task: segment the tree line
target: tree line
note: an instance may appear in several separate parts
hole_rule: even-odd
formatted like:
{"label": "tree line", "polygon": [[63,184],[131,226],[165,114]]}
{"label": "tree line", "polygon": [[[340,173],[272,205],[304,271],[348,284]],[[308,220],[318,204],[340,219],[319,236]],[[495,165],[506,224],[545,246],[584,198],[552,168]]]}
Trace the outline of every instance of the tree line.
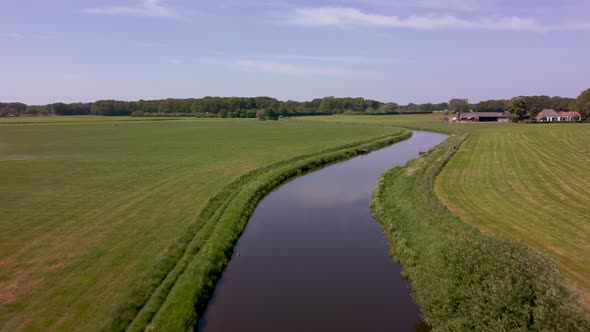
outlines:
{"label": "tree line", "polygon": [[[91,103],[56,103],[45,105],[27,105],[23,103],[0,103],[0,117],[27,115],[87,115],[148,117],[167,116],[184,116],[230,118],[250,118],[261,117],[273,119],[284,116],[347,114],[364,114],[375,115],[384,114],[429,113],[440,111],[446,111],[451,113],[472,111],[479,112],[499,112],[508,111],[512,100],[498,99],[471,103],[466,99],[453,98],[449,102],[399,105],[392,102],[387,103],[363,98],[338,98],[330,96],[309,101],[282,101],[269,97],[213,97],[178,99],[146,100],[133,101],[101,100]],[[586,118],[590,118],[590,88],[576,99],[572,98],[542,96],[522,96],[524,103],[520,103],[519,107],[525,107],[526,113],[530,113],[533,117],[542,110],[548,108],[558,111],[573,110],[580,112]]]}
{"label": "tree line", "polygon": [[482,101],[474,104],[470,104],[467,99],[452,99],[449,103],[448,113],[467,112],[509,112],[513,121],[519,121],[529,116],[533,118],[544,109],[553,109],[558,112],[561,111],[577,111],[586,119],[590,118],[590,89],[587,89],[576,98],[552,97],[544,95],[536,96],[521,96],[513,98],[509,100],[502,99]]}
{"label": "tree line", "polygon": [[91,103],[59,103],[37,106],[32,106],[21,103],[0,103],[0,116],[37,115],[86,115],[151,117],[156,116],[183,116],[233,118],[254,118],[261,114],[269,118],[277,118],[281,116],[323,115],[340,114],[390,114],[413,113],[430,113],[434,111],[442,111],[448,108],[448,103],[431,104],[433,103],[400,105],[361,98],[347,98],[325,97],[302,102],[289,100],[282,101],[269,97],[205,97],[201,98],[126,101],[110,100],[101,100]]}
{"label": "tree line", "polygon": [[[538,96],[522,96],[527,105],[526,111],[534,115],[535,115],[544,109],[552,109],[559,111],[574,110],[576,107],[576,99],[572,98],[555,97],[551,97],[544,95]],[[502,112],[507,110],[511,100],[502,99],[488,100],[479,102],[474,104],[470,104],[467,99],[452,99],[449,103],[451,113],[472,111],[477,112]]]}
{"label": "tree line", "polygon": [[88,115],[93,114],[91,110],[93,103],[72,103],[68,104],[64,103],[56,103],[45,105],[27,105],[23,103],[14,102],[12,103],[0,103],[0,117],[27,115]]}
{"label": "tree line", "polygon": [[541,98],[520,97],[516,97],[507,102],[506,110],[510,115],[512,121],[517,122],[530,115],[531,120],[535,122],[534,117],[541,111],[548,108],[557,111],[564,111],[573,110],[579,112],[582,117],[586,119],[590,118],[590,89],[586,89],[577,99],[555,97],[549,98],[546,96],[540,96]]}

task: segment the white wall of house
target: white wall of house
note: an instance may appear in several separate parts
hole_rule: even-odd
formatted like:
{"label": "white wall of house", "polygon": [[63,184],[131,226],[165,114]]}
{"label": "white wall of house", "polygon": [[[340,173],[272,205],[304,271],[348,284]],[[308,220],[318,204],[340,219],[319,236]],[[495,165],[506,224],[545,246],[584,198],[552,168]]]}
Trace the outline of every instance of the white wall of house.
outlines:
{"label": "white wall of house", "polygon": [[542,119],[542,117],[537,119],[538,122],[574,122],[574,118],[571,116],[552,116],[550,117],[546,117],[546,120],[544,121]]}

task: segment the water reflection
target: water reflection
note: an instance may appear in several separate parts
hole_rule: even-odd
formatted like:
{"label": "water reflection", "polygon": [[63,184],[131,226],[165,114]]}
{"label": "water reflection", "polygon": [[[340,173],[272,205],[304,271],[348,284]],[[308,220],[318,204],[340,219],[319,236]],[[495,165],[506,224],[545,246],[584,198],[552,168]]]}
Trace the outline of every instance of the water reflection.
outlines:
{"label": "water reflection", "polygon": [[372,191],[381,173],[394,166],[404,164],[410,159],[417,157],[419,149],[427,149],[446,139],[445,135],[415,131],[413,138],[372,153],[330,166],[298,178],[280,187],[264,199],[256,209],[236,247],[236,252],[218,284],[203,318],[199,323],[199,330],[209,331],[404,331],[423,330],[419,309],[412,301],[409,283],[400,276],[401,267],[392,261],[387,242],[378,223],[372,219],[369,208]]}

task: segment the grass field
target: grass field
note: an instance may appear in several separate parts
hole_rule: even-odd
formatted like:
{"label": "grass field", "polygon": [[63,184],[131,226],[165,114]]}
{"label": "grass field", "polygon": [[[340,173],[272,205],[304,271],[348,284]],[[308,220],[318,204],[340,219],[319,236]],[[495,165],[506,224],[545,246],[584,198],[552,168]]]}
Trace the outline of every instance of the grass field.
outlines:
{"label": "grass field", "polygon": [[443,122],[438,115],[404,115],[400,116],[336,116],[301,119],[305,121],[319,121],[349,123],[376,123],[452,133],[469,132],[470,136],[461,149],[446,166],[436,181],[436,191],[440,199],[460,218],[486,232],[512,237],[546,253],[554,259],[574,290],[578,292],[583,303],[590,309],[590,171],[590,147],[587,143],[590,139],[590,124],[526,124],[470,123],[456,124]]}
{"label": "grass field", "polygon": [[[172,244],[188,234],[187,227],[201,221],[198,216],[212,196],[241,175],[279,161],[359,141],[399,132],[394,126],[454,133],[470,133],[466,141],[436,180],[436,193],[453,213],[486,232],[515,238],[554,257],[573,288],[579,290],[587,305],[590,292],[590,248],[589,229],[590,175],[586,170],[590,164],[589,127],[583,124],[526,125],[520,124],[452,124],[441,122],[438,115],[405,115],[401,116],[340,116],[312,117],[273,121],[206,119],[144,119],[101,117],[55,117],[0,120],[0,295],[0,330],[97,330],[109,321],[156,262],[169,258]],[[208,247],[205,254],[184,262],[162,292],[153,296],[130,327],[137,330],[153,319],[157,327],[183,326],[184,314],[179,314],[176,322],[167,318],[168,313],[175,315],[176,301],[163,301],[170,290],[173,298],[187,302],[185,309],[191,311],[193,298],[181,294],[198,286],[191,276],[206,273],[198,269],[206,264]],[[206,219],[223,223],[232,206],[249,206],[248,193],[264,192],[284,176],[278,168],[266,171],[260,181],[248,180],[242,192],[230,190]],[[309,166],[306,160],[282,166],[286,172],[297,172]],[[209,222],[201,229],[217,233],[217,224]],[[318,162],[327,162],[347,156],[334,152],[334,156]]]}
{"label": "grass field", "polygon": [[[143,121],[149,122],[154,121],[177,121],[186,120],[195,121],[199,119],[182,117],[181,118],[169,117],[145,118],[140,118],[127,116],[109,117],[101,116],[86,115],[82,116],[49,116],[27,117],[4,118],[0,118],[0,125],[8,125],[37,124],[65,124],[94,123],[118,123],[130,121],[136,122]],[[212,121],[224,121],[221,119],[206,119]]]}
{"label": "grass field", "polygon": [[548,253],[555,259],[573,287],[579,292],[586,305],[590,309],[590,171],[590,126],[586,124],[554,124],[550,125],[526,125],[474,131],[462,148],[451,160],[437,179],[436,186],[437,193],[455,214],[465,221],[487,232],[515,237],[536,248]]}
{"label": "grass field", "polygon": [[227,184],[244,173],[274,162],[352,142],[400,132],[390,127],[286,121],[222,120],[134,121],[130,119],[82,117],[64,118],[42,118],[41,123],[17,124],[11,119],[0,121],[0,273],[0,331],[40,330],[96,330],[101,327],[140,276],[146,272],[187,229],[209,198]]}
{"label": "grass field", "polygon": [[440,202],[434,191],[435,180],[450,158],[454,156],[456,149],[468,136],[464,134],[454,135],[438,146],[419,158],[411,161],[404,167],[396,167],[384,173],[375,189],[371,206],[375,217],[382,223],[384,231],[392,245],[392,254],[404,267],[403,275],[412,281],[413,295],[422,310],[424,319],[434,331],[577,331],[584,332],[590,330],[590,320],[569,290],[556,266],[546,257],[522,243],[503,237],[486,235],[475,227],[462,221]]}

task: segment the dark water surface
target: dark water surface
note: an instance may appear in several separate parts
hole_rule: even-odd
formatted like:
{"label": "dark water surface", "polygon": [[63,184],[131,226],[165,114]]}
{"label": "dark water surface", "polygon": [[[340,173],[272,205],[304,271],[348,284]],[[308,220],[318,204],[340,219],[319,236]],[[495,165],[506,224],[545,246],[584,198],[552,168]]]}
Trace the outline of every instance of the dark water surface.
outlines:
{"label": "dark water surface", "polygon": [[369,206],[374,188],[381,174],[387,170],[417,157],[420,149],[426,150],[443,141],[447,135],[416,131],[410,139],[368,154],[326,167],[293,180],[279,187],[259,203],[236,247],[233,257],[219,282],[198,327],[200,331],[212,332],[221,331],[415,331],[421,324],[419,308],[412,300],[409,282],[400,276],[401,266],[395,263],[389,255],[388,243],[379,224],[372,218]]}

